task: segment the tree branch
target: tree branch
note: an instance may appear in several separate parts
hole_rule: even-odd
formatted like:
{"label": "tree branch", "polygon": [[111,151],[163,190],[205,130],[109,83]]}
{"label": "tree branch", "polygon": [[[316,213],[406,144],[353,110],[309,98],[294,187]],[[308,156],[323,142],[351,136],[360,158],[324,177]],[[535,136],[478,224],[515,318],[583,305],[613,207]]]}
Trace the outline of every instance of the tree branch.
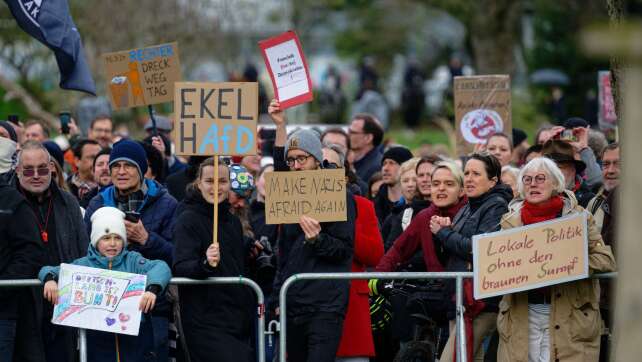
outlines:
{"label": "tree branch", "polygon": [[7,78],[2,74],[0,72],[0,87],[4,88],[5,90],[15,98],[20,99],[28,111],[29,115],[48,123],[50,127],[54,129],[58,127],[58,122],[55,116],[44,110],[39,102],[35,99],[19,84]]}

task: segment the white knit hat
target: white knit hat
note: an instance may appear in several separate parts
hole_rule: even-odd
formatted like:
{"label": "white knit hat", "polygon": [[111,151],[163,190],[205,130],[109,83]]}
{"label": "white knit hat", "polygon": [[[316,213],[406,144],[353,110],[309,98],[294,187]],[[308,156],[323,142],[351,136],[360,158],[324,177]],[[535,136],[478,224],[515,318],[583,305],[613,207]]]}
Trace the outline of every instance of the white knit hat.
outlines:
{"label": "white knit hat", "polygon": [[92,226],[91,237],[91,245],[96,246],[101,237],[111,234],[117,234],[124,240],[124,247],[127,243],[127,236],[124,222],[125,214],[117,208],[111,207],[102,207],[95,211],[91,217]]}
{"label": "white knit hat", "polygon": [[0,173],[5,173],[11,170],[13,161],[13,156],[16,152],[17,144],[10,139],[6,138],[0,137]]}

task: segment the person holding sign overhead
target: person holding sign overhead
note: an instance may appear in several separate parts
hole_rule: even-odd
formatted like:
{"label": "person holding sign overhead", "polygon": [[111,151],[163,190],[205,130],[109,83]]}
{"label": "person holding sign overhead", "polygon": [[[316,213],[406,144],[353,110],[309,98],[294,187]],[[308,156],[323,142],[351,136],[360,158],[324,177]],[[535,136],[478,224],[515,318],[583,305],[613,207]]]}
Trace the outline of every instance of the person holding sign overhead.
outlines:
{"label": "person holding sign overhead", "polygon": [[[472,271],[472,239],[474,235],[498,231],[500,218],[508,209],[508,204],[514,196],[510,187],[501,183],[501,167],[499,161],[492,154],[484,153],[473,153],[464,166],[464,190],[469,202],[461,209],[453,219],[436,215],[432,216],[430,222],[430,229],[442,245],[449,256],[446,267],[448,271]],[[484,353],[480,346],[484,338],[495,330],[495,324],[497,308],[497,301],[491,300],[481,301],[472,299],[472,283],[464,280],[464,303],[466,310],[464,316],[466,331],[469,361],[473,361],[473,355],[479,357]],[[441,362],[454,360],[455,340],[456,333],[453,327],[451,333],[440,359]]]}
{"label": "person holding sign overhead", "polygon": [[[585,279],[517,293],[505,295],[501,300],[497,322],[497,326],[500,338],[497,361],[558,361],[563,362],[574,361],[583,362],[598,361],[600,346],[600,333],[602,326],[599,308],[599,281],[595,279]],[[572,191],[565,190],[565,178],[555,162],[547,158],[534,158],[520,172],[518,179],[518,187],[521,198],[511,203],[509,212],[503,216],[501,223],[502,229],[508,229],[550,220],[577,213],[588,213],[580,206]],[[610,246],[605,245],[592,217],[588,214],[588,256],[590,273],[615,271],[615,261]]]}
{"label": "person holding sign overhead", "polygon": [[[348,302],[350,284],[348,280],[312,280],[296,283],[289,289],[287,317],[287,353],[290,360],[297,361],[334,362],[341,337],[343,324]],[[351,194],[347,192],[346,198],[347,212],[347,221],[321,223],[310,217],[302,215],[298,224],[282,224],[278,240],[279,256],[274,290],[278,291],[285,280],[295,274],[307,272],[350,272],[354,250],[355,216],[355,205]],[[304,171],[322,169],[323,161],[322,146],[318,135],[308,130],[299,130],[287,138],[285,117],[278,101],[273,100],[270,105],[268,111],[277,128],[274,150],[275,170]]]}
{"label": "person holding sign overhead", "polygon": [[[246,251],[243,242],[243,230],[240,220],[229,211],[231,207],[228,198],[230,186],[230,175],[228,167],[223,163],[218,164],[218,189],[215,189],[215,173],[214,158],[208,158],[200,165],[196,179],[188,188],[186,197],[179,207],[176,226],[174,232],[175,247],[173,268],[175,276],[202,279],[210,277],[224,277],[244,275]],[[181,316],[191,362],[211,361],[246,362],[253,360],[254,353],[250,345],[252,320],[252,304],[253,296],[249,290],[243,286],[179,286]],[[218,236],[220,243],[212,243],[213,235],[214,209],[215,193],[218,193]]]}

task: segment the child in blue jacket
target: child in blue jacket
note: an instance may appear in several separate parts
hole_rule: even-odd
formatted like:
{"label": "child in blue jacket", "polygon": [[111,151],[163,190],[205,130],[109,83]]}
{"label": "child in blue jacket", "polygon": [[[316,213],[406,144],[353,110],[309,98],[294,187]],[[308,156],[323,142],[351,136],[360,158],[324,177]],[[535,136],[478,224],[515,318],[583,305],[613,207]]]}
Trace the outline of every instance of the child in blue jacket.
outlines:
{"label": "child in blue jacket", "polygon": [[[72,264],[77,265],[147,275],[147,286],[140,303],[139,308],[143,313],[148,313],[153,309],[157,296],[163,292],[171,278],[171,271],[165,262],[160,260],[147,260],[138,252],[126,250],[127,236],[124,220],[125,214],[116,208],[112,207],[101,207],[91,217],[92,224],[91,241],[87,256],[73,261]],[[122,335],[99,331],[87,330],[87,336],[88,354],[91,361],[120,361],[124,362],[154,360],[153,351],[153,331],[151,325],[151,313],[147,318],[143,315],[138,336]],[[53,304],[58,304],[58,288],[57,281],[60,270],[60,266],[45,266],[40,270],[39,279],[44,282],[44,297]]]}

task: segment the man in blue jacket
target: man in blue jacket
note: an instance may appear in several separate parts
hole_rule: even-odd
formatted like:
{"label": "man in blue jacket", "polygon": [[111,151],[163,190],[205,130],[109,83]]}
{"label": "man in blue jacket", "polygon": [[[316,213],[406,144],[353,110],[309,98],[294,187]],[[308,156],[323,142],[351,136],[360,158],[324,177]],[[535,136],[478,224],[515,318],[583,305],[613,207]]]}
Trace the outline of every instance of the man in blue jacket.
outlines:
{"label": "man in blue jacket", "polygon": [[[146,152],[141,145],[134,141],[126,139],[120,141],[115,144],[110,154],[109,163],[112,185],[103,190],[89,202],[85,216],[85,222],[89,236],[91,233],[91,216],[98,209],[104,206],[116,207],[127,214],[125,224],[127,233],[128,249],[139,252],[144,257],[151,260],[159,259],[165,261],[168,265],[172,265],[173,243],[171,239],[177,202],[158,182],[144,178],[148,166]],[[170,310],[169,304],[161,297],[152,315],[155,348],[159,361],[166,361],[168,352],[168,329]]]}

